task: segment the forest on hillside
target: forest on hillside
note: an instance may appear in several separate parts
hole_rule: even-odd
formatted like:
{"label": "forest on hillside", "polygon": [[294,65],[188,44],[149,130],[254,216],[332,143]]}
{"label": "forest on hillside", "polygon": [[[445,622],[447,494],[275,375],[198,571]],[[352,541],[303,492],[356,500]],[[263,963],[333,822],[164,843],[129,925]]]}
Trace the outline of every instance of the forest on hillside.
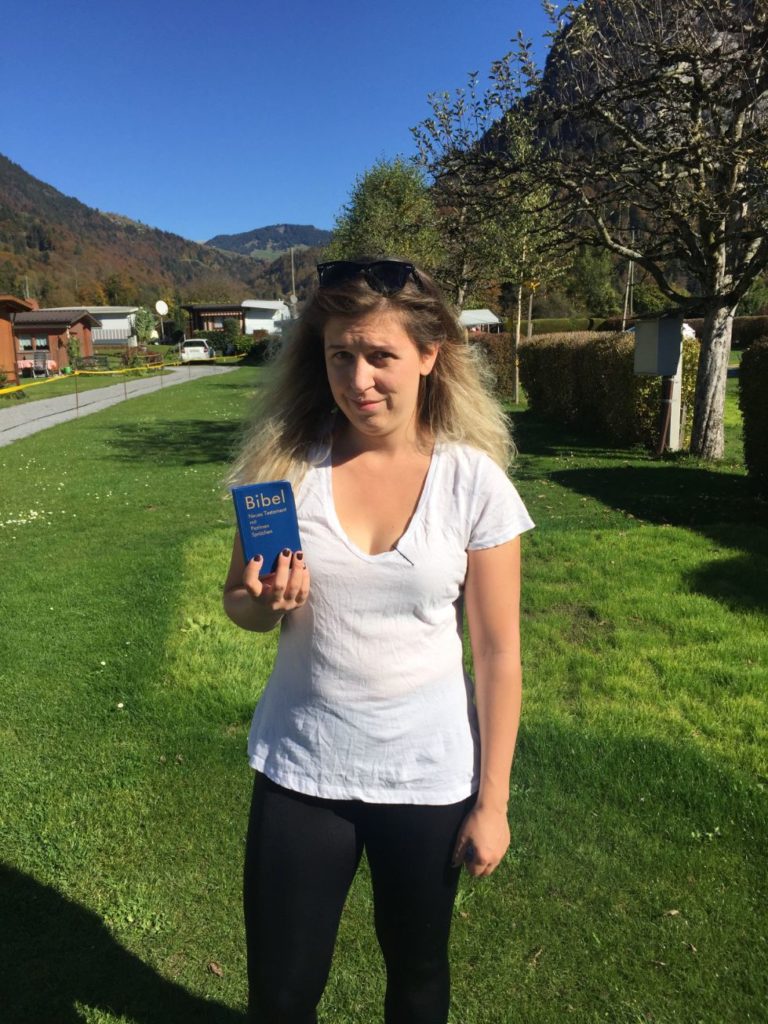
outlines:
{"label": "forest on hillside", "polygon": [[[93,209],[30,175],[19,166],[0,154],[0,293],[34,297],[42,306],[152,304],[160,297],[177,304],[196,302],[239,302],[248,297],[285,298],[291,291],[291,260],[287,254],[269,263],[194,242],[125,217]],[[313,272],[318,252],[305,248],[296,253],[297,292],[301,296]]]}

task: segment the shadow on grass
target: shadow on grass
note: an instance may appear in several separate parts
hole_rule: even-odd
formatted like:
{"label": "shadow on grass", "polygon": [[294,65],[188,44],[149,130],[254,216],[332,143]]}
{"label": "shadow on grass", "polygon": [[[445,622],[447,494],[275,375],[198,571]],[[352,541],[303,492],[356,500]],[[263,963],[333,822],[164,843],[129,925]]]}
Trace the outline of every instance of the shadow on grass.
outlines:
{"label": "shadow on grass", "polygon": [[565,452],[598,459],[617,460],[624,462],[629,458],[645,456],[641,448],[633,450],[625,445],[608,443],[604,434],[593,433],[585,429],[577,430],[565,425],[556,425],[528,409],[510,413],[510,417],[514,439],[525,456],[551,457]]}
{"label": "shadow on grass", "polygon": [[728,559],[719,557],[689,573],[686,578],[693,591],[712,598],[735,610],[759,611],[768,609],[768,532],[765,528],[766,505],[758,499],[748,479],[741,475],[662,463],[600,469],[578,468],[552,472],[549,478],[560,485],[649,523],[687,528],[707,537],[720,547],[738,549],[739,555]]}
{"label": "shadow on grass", "polygon": [[152,424],[126,423],[117,425],[108,443],[110,451],[109,456],[126,462],[141,463],[151,458],[178,465],[223,464],[231,463],[239,434],[239,423],[212,421],[208,419],[158,421]]}
{"label": "shadow on grass", "polygon": [[[765,524],[765,504],[758,499],[749,479],[743,475],[661,461],[635,465],[600,468],[581,467],[553,471],[548,478],[577,493],[594,498],[611,507],[632,514],[635,518],[659,525],[682,526],[706,533],[711,527],[725,525],[733,527],[730,546],[741,547],[744,539],[738,526]],[[723,541],[728,544],[728,533]]]}
{"label": "shadow on grass", "polygon": [[[686,576],[692,589],[737,610],[762,611],[768,606],[768,503],[758,495],[751,480],[742,473],[707,468],[684,458],[653,459],[642,450],[606,446],[604,437],[561,430],[528,412],[515,415],[516,427],[525,455],[551,457],[565,452],[577,459],[594,460],[598,465],[578,465],[548,473],[548,479],[577,494],[590,497],[611,508],[648,523],[686,528],[706,536],[719,546],[739,550],[739,555],[730,559],[718,558]],[[538,476],[541,470],[533,464],[533,476]]]}
{"label": "shadow on grass", "polygon": [[243,1024],[245,1016],[220,1004],[196,996],[158,974],[117,942],[97,915],[62,896],[59,892],[3,864],[0,868],[0,903],[3,907],[3,922],[0,934],[0,1002],[4,1024],[79,1024],[84,1019],[76,1007],[77,1003],[143,1024]]}

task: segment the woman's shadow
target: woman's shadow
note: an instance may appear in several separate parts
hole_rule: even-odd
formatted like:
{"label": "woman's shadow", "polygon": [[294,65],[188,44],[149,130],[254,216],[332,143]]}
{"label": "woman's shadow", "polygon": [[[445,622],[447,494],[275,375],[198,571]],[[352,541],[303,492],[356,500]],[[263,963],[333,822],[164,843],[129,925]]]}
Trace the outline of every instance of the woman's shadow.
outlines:
{"label": "woman's shadow", "polygon": [[8,866],[0,864],[0,1017],[5,1024],[82,1024],[83,1018],[76,1004],[99,1009],[140,1024],[243,1024],[244,1015],[193,994],[163,977],[117,943],[98,916],[71,901],[49,887]]}

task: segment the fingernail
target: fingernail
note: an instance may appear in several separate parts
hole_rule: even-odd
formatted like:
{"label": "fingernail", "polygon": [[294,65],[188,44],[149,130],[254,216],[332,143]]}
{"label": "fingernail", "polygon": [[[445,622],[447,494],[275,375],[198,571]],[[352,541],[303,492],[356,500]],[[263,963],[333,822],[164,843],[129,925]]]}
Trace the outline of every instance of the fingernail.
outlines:
{"label": "fingernail", "polygon": [[285,547],[282,551],[282,555],[286,557],[290,555],[290,549],[286,548]]}
{"label": "fingernail", "polygon": [[303,559],[303,553],[301,552],[297,552],[295,556],[296,560],[298,561],[302,561]]}
{"label": "fingernail", "polygon": [[256,555],[252,558],[252,562],[259,563],[263,560],[263,556],[261,555]]}

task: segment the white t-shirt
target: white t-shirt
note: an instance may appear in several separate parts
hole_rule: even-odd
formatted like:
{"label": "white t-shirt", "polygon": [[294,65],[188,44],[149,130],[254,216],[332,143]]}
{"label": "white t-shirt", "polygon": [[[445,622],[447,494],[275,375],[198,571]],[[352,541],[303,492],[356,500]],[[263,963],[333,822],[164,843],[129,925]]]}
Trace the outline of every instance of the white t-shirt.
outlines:
{"label": "white t-shirt", "polygon": [[467,567],[467,551],[498,546],[534,526],[519,496],[504,472],[486,455],[465,445],[437,444],[416,511],[395,549],[374,555],[365,554],[350,541],[340,525],[333,503],[330,450],[322,463],[309,470],[296,495],[303,552],[312,575],[308,603],[284,616],[275,666],[253,717],[248,747],[250,765],[287,789],[325,798],[356,799],[373,803],[450,804],[468,797],[478,786],[479,742],[472,681],[462,666],[462,593]]}

